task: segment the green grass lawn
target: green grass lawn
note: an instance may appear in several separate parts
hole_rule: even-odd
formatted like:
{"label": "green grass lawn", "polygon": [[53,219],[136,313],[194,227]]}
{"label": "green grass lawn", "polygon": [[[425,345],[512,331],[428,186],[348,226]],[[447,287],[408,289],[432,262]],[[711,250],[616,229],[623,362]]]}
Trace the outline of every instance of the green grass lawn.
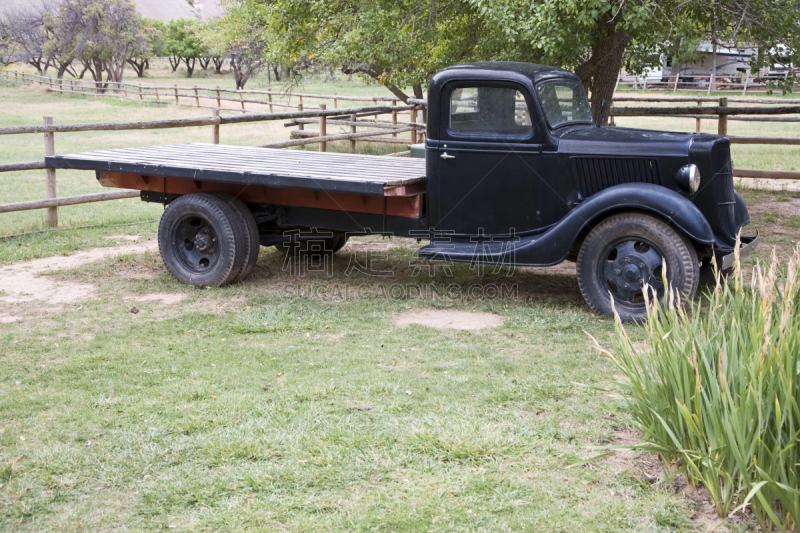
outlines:
{"label": "green grass lawn", "polygon": [[[12,304],[0,299],[0,317],[14,315],[22,320],[0,325],[0,528],[10,531],[215,530],[312,531],[695,531],[717,526],[719,519],[708,519],[703,501],[682,496],[673,484],[652,484],[637,460],[600,461],[572,469],[566,466],[597,453],[596,447],[622,442],[626,429],[619,405],[610,397],[613,366],[591,348],[587,332],[608,346],[613,340],[613,322],[590,314],[571,275],[530,270],[477,276],[467,265],[454,265],[451,278],[440,268],[434,278],[414,276],[415,241],[392,239],[393,247],[376,255],[388,278],[346,273],[352,257],[349,247],[335,257],[331,274],[293,275],[275,248],[265,248],[251,278],[230,287],[202,290],[179,284],[166,272],[157,253],[125,255],[50,275],[54,280],[87,283],[96,288],[96,297],[61,306],[42,301]],[[153,241],[162,207],[128,199],[59,209],[65,228],[0,239],[0,265],[119,243],[121,233]],[[35,88],[0,88],[0,126],[40,123],[42,115],[54,116],[57,123],[163,119],[205,115],[205,111],[47,94]],[[774,245],[782,255],[797,242],[796,198],[784,193],[745,191],[745,200],[753,207],[753,225],[764,232],[763,256]],[[58,154],[102,148],[208,140],[209,128],[55,135]],[[401,312],[437,309],[493,312],[503,318],[503,326],[478,331],[438,330],[418,325],[400,328],[392,321]],[[44,172],[0,173],[0,203],[44,197]],[[282,122],[222,127],[222,142],[245,145],[289,138]],[[411,288],[432,285],[466,293],[473,284],[517,287],[501,299],[417,297]],[[42,137],[32,135],[0,138],[0,163],[41,159]],[[4,235],[44,229],[43,211],[2,214]],[[91,172],[58,172],[60,195],[101,191]],[[752,522],[733,520],[715,530],[752,531]],[[153,301],[153,293],[184,299],[170,304]],[[379,248],[381,239],[364,237],[358,242]]]}
{"label": "green grass lawn", "polygon": [[[185,530],[475,531],[683,531],[698,504],[645,481],[632,463],[630,471],[603,463],[567,470],[566,465],[591,453],[589,447],[614,443],[623,423],[606,391],[611,365],[590,348],[587,332],[610,344],[612,324],[585,311],[573,277],[526,272],[477,278],[467,265],[456,265],[452,277],[417,278],[409,265],[415,246],[403,241],[388,252],[380,267],[394,272],[389,279],[345,275],[349,255],[336,256],[332,277],[311,273],[300,279],[283,269],[284,256],[267,248],[250,280],[224,289],[199,290],[177,283],[164,270],[156,254],[126,256],[58,274],[57,278],[95,284],[99,297],[54,311],[45,302],[5,308],[25,318],[17,324],[0,324],[0,359],[4,367],[0,407],[0,521],[7,530],[150,530],[170,527]],[[492,311],[505,319],[503,327],[480,331],[440,331],[421,326],[395,327],[392,316],[415,308]],[[455,285],[464,289],[473,284],[516,284],[516,295],[499,300],[384,298],[385,288],[423,283]],[[130,300],[153,292],[186,297],[174,305]],[[362,289],[344,293],[345,284]]]}

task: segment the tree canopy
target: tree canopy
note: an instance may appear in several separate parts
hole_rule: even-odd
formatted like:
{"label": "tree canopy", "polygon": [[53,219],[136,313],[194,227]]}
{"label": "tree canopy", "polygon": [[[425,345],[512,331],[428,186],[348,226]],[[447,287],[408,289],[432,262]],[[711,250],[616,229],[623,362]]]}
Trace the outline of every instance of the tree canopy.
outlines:
{"label": "tree canopy", "polygon": [[187,76],[192,77],[196,62],[199,58],[204,58],[209,56],[209,51],[199,35],[202,29],[202,23],[196,20],[190,19],[177,19],[169,22],[166,27],[166,35],[164,43],[164,53],[175,58],[179,61],[183,61],[187,68]]}
{"label": "tree canopy", "polygon": [[273,63],[321,64],[359,73],[382,84],[404,100],[408,97],[403,87],[411,86],[416,97],[437,70],[449,65],[480,60],[512,60],[542,63],[574,70],[591,96],[594,117],[598,119],[602,102],[611,100],[619,71],[625,63],[635,69],[650,65],[661,55],[691,50],[696,43],[713,35],[738,42],[756,44],[760,49],[753,66],[767,65],[778,50],[784,54],[798,50],[798,8],[796,0],[732,0],[728,2],[701,0],[464,0],[256,0],[238,0],[234,3],[262,16],[266,58]]}
{"label": "tree canopy", "polygon": [[265,28],[268,23],[263,9],[246,3],[240,4],[230,4],[224,16],[210,21],[206,24],[201,32],[202,40],[213,56],[229,58],[237,89],[243,89],[250,77],[264,68],[267,48]]}

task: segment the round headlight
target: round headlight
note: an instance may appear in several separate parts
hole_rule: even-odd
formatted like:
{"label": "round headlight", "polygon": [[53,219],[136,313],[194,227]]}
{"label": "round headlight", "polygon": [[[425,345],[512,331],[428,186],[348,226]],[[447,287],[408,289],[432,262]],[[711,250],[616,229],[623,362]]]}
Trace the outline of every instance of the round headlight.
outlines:
{"label": "round headlight", "polygon": [[696,193],[699,188],[701,179],[699,168],[694,164],[688,164],[679,169],[675,176],[675,180],[679,187],[680,187],[685,191],[691,194]]}

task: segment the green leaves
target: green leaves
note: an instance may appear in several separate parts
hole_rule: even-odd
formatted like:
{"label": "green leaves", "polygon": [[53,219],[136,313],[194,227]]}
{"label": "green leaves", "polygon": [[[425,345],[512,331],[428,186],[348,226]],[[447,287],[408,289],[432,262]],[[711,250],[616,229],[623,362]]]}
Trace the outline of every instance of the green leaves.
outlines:
{"label": "green leaves", "polygon": [[652,307],[645,327],[650,343],[643,349],[632,344],[620,322],[617,327],[617,353],[608,356],[628,378],[617,383],[635,425],[644,429],[646,440],[668,465],[684,468],[690,482],[704,484],[722,517],[750,506],[763,528],[784,531],[796,528],[800,522],[800,477],[797,466],[800,461],[800,408],[797,403],[800,396],[800,293],[797,282],[800,272],[800,246],[781,275],[774,253],[768,269],[759,265],[752,271],[752,283],[748,287],[738,264],[732,286],[721,282],[714,291],[706,295],[704,304],[694,304],[688,314],[678,307]]}
{"label": "green leaves", "polygon": [[199,21],[187,19],[177,19],[169,22],[166,27],[166,32],[163,50],[165,54],[181,58],[195,58],[205,57],[209,55],[208,49],[202,41],[198,34],[202,26]]}

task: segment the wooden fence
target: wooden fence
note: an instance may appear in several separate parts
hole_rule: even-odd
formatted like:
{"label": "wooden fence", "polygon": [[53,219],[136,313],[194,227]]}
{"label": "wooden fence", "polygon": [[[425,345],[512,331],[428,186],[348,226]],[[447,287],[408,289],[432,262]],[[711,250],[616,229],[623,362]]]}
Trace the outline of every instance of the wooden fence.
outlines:
{"label": "wooden fence", "polygon": [[397,105],[402,102],[399,98],[383,96],[366,96],[324,95],[282,91],[242,89],[242,90],[193,86],[194,87],[137,84],[133,83],[98,82],[78,79],[62,79],[6,69],[0,72],[0,80],[7,84],[14,84],[40,86],[54,92],[104,98],[120,98],[144,103],[204,108],[244,113],[267,110],[271,113],[276,109],[291,109],[299,111],[307,110],[310,105],[332,105],[332,109],[338,109],[340,104],[372,102],[374,105],[385,104]]}
{"label": "wooden fence", "polygon": [[[326,151],[328,141],[350,140],[350,151],[354,153],[356,141],[368,141],[383,142],[385,137],[391,135],[392,142],[409,145],[419,141],[418,133],[425,125],[415,122],[420,105],[365,106],[330,110],[323,104],[319,110],[285,112],[221,116],[218,109],[214,109],[211,117],[157,121],[114,123],[54,124],[52,117],[45,117],[42,125],[0,128],[0,135],[44,134],[44,156],[55,156],[55,134],[71,132],[143,130],[211,126],[210,139],[212,143],[219,144],[221,125],[278,120],[291,120],[290,125],[314,123],[319,125],[319,132],[305,138],[259,145],[266,148],[282,148],[312,144],[319,144],[319,151]],[[45,170],[45,187],[46,199],[0,205],[0,213],[47,208],[47,221],[50,226],[58,226],[57,207],[140,196],[138,191],[113,191],[65,197],[57,197],[56,169],[46,167],[45,161],[0,164],[0,173],[16,171]],[[350,126],[350,133],[327,135],[327,124]],[[397,121],[399,113],[410,113],[411,122]],[[396,134],[410,132],[410,138],[398,138]],[[392,120],[378,120],[381,115],[390,115]],[[404,151],[389,155],[395,156],[408,154]],[[358,127],[371,130],[358,132]]]}
{"label": "wooden fence", "polygon": [[[10,83],[39,84],[55,92],[118,97],[139,101],[212,108],[212,116],[204,118],[140,122],[55,125],[46,120],[44,125],[0,128],[0,135],[41,133],[45,135],[45,155],[53,155],[55,151],[54,134],[63,132],[132,130],[212,126],[211,141],[219,144],[220,125],[275,120],[289,120],[283,125],[297,128],[291,131],[291,140],[258,146],[278,148],[316,144],[325,152],[328,142],[350,140],[350,153],[355,152],[356,142],[380,142],[410,145],[423,140],[425,124],[419,112],[426,107],[426,100],[409,99],[409,105],[398,105],[398,99],[393,97],[361,97],[268,91],[195,88],[185,88],[116,84],[100,93],[95,83],[76,80],[64,80],[5,70],[0,73],[0,79]],[[608,111],[613,123],[614,117],[633,116],[671,116],[695,119],[698,133],[702,120],[718,120],[718,134],[727,136],[732,143],[749,144],[800,145],[800,137],[764,137],[728,135],[728,120],[800,122],[800,100],[752,98],[713,98],[699,97],[617,97]],[[0,205],[0,213],[31,209],[48,208],[47,220],[52,225],[57,225],[57,207],[68,205],[138,196],[138,191],[115,191],[68,197],[57,197],[55,170],[46,168],[44,161],[0,164],[0,172],[44,169],[46,173],[46,199]],[[800,171],[734,169],[734,176],[761,179],[800,180]],[[647,107],[616,106],[622,102],[655,103],[694,103],[694,106]],[[327,109],[327,104],[319,104],[319,110],[303,110],[304,99],[333,102],[333,109]],[[339,102],[371,102],[373,105],[339,108]],[[328,125],[351,129],[348,133],[328,134]],[[270,113],[256,113],[252,105],[266,106]],[[276,101],[273,97],[298,98],[296,103]],[[236,102],[239,107],[221,107],[222,102]],[[318,131],[305,130],[305,125],[318,125]],[[220,116],[220,110],[243,114]],[[275,107],[288,109],[284,112],[273,112]],[[411,134],[408,138],[397,137],[404,132]],[[267,96],[260,100],[245,95]],[[407,155],[408,150],[389,155]],[[757,108],[738,104],[760,104]],[[391,120],[381,120],[380,116],[389,116]],[[408,121],[397,118],[406,114]],[[379,105],[388,102],[392,105]]]}

